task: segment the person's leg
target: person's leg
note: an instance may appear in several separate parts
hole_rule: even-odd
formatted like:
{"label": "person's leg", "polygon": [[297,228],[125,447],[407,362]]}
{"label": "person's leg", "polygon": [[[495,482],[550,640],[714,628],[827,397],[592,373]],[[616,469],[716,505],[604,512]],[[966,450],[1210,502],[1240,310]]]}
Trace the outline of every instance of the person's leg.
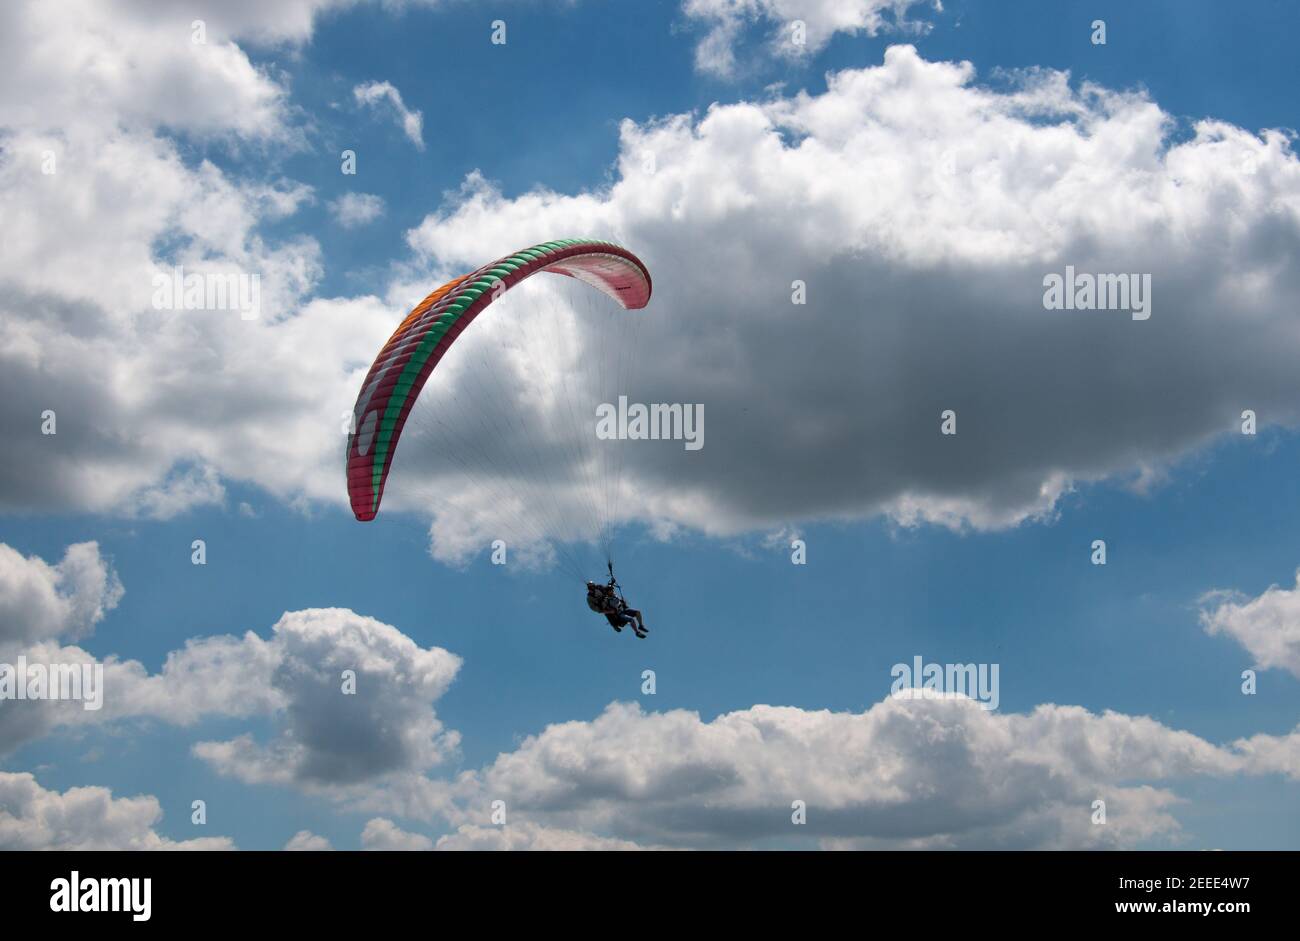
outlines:
{"label": "person's leg", "polygon": [[621,632],[623,623],[616,615],[607,613],[606,616],[607,621],[615,631]]}
{"label": "person's leg", "polygon": [[639,611],[630,608],[625,610],[622,614],[625,624],[631,625],[634,631],[639,638],[643,638],[647,635]]}

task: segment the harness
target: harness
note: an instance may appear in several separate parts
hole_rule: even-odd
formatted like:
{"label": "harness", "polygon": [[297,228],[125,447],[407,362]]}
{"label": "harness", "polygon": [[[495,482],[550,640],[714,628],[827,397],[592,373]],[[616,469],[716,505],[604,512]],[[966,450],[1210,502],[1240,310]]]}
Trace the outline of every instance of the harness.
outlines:
{"label": "harness", "polygon": [[[605,586],[593,586],[593,590],[589,590],[587,597],[588,606],[595,612],[607,615],[619,615],[628,610],[629,606],[622,595],[621,588],[615,580],[612,570],[612,563],[609,563],[610,580]],[[598,592],[603,604],[599,606],[593,601]]]}
{"label": "harness", "polygon": [[628,609],[628,604],[622,595],[621,588],[611,577],[611,581],[606,587],[605,594],[606,598],[613,604],[615,611],[620,613]]}

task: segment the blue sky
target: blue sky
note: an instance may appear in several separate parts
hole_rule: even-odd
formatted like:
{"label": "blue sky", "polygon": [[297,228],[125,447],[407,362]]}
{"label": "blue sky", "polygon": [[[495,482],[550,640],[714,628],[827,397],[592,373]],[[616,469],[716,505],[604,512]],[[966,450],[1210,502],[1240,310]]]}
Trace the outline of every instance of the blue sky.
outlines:
{"label": "blue sky", "polygon": [[[1100,166],[1084,194],[1034,183],[1008,152],[958,156],[1013,181],[975,198],[965,246],[943,242],[958,223],[912,209],[931,197],[907,191],[846,207],[839,222],[824,205],[719,208],[692,224],[690,202],[725,192],[702,121],[725,107],[769,101],[778,126],[804,91],[829,105],[828,74],[876,69],[890,80],[845,107],[866,125],[891,109],[998,108],[1032,69],[1069,72],[1051,110],[1011,117],[1029,152],[1040,129],[1115,123],[1143,151],[1141,108],[1112,101],[1083,118],[1085,82],[1159,106],[1169,125],[1145,146],[1160,157],[1191,141],[1186,163],[1133,161],[1133,172],[1193,182],[1218,152],[1194,124],[1224,121],[1243,148],[1266,128],[1296,128],[1295,9],[1252,2],[1227,13],[1210,3],[918,3],[903,26],[845,29],[795,60],[769,47],[774,16],[742,22],[728,40],[740,66],[729,73],[700,58],[699,42],[719,21],[675,2],[541,4],[503,3],[509,42],[493,47],[480,4],[303,6],[310,26],[212,17],[212,32],[251,65],[231,91],[243,117],[148,89],[138,115],[110,97],[36,118],[12,103],[0,115],[10,154],[54,140],[75,168],[79,150],[119,135],[175,155],[181,197],[120,235],[155,263],[234,261],[266,272],[309,271],[272,296],[266,331],[302,324],[287,342],[141,329],[122,290],[105,288],[100,326],[26,327],[32,297],[58,311],[85,298],[17,267],[0,272],[11,349],[38,348],[40,367],[12,353],[31,392],[3,420],[27,423],[2,475],[6,655],[56,641],[163,676],[170,656],[193,639],[252,632],[266,641],[285,612],[341,608],[339,637],[369,617],[422,647],[462,658],[434,695],[391,714],[436,740],[437,761],[415,748],[385,777],[267,779],[283,745],[335,753],[365,722],[323,745],[297,717],[313,705],[284,671],[332,670],[295,647],[273,677],[279,707],[203,706],[183,725],[153,704],[95,723],[13,719],[0,772],[32,773],[40,790],[0,805],[0,846],[85,846],[221,838],[242,849],[279,849],[304,830],[336,848],[531,845],[807,846],[1297,848],[1300,607],[1292,601],[1300,526],[1300,400],[1286,378],[1298,289],[1286,265],[1300,245],[1300,172],[1288,146],[1260,154],[1270,170],[1205,198],[1233,240],[1216,247],[1216,223],[1156,181],[1110,206],[1126,158]],[[595,217],[620,231],[552,232],[620,239],[655,269],[645,391],[703,403],[718,429],[695,466],[645,445],[631,452],[645,500],[618,533],[618,573],[653,631],[647,642],[611,633],[564,576],[472,556],[463,567],[432,558],[428,514],[394,509],[368,525],[354,522],[323,444],[248,456],[249,441],[293,440],[358,384],[356,368],[436,277],[532,243],[538,226]],[[1161,297],[1146,340],[1125,316],[1053,333],[1013,294],[1000,312],[997,292],[1023,272],[1135,257],[1155,269]],[[742,354],[693,362],[672,334],[736,333],[738,351],[772,347],[752,295],[770,270],[783,305],[788,271],[764,228],[772,217],[817,299],[786,370]],[[919,656],[936,663],[999,663],[998,711],[889,713],[890,666]],[[887,419],[931,399],[950,395],[962,416],[1023,399],[1029,411],[990,447],[935,457]],[[675,115],[690,116],[668,141],[682,161],[687,222],[672,229],[673,199],[625,175],[617,162]],[[97,787],[109,835],[43,832],[33,807],[72,804]],[[86,591],[103,602],[101,615],[56,634],[22,627],[41,607]],[[388,109],[358,107],[354,88],[387,81],[423,120],[418,147]],[[96,542],[95,568],[124,593],[50,574],[71,545]],[[100,275],[127,264],[108,239],[76,239],[65,260]],[[894,350],[907,384],[856,376],[856,342]],[[923,64],[967,61],[987,98],[944,105],[948,79]],[[834,152],[849,132],[806,111],[779,132]],[[1124,228],[1148,191],[1181,236],[1164,242]],[[882,120],[883,161],[905,166],[925,131]],[[29,429],[46,399],[60,402],[59,458],[48,456]],[[331,202],[351,190],[380,198],[380,217],[343,226]],[[730,308],[698,280],[715,258],[747,283]],[[271,348],[324,364],[250,390],[239,377],[282,368]],[[499,793],[513,809],[517,837],[493,833],[483,807]],[[770,735],[771,753],[714,723],[731,712]],[[247,735],[266,750],[250,758],[196,750]],[[129,44],[165,27],[134,15],[111,22]],[[836,432],[801,453],[794,442],[827,409]],[[84,386],[80,355],[112,365],[119,382]],[[147,400],[78,419],[83,403],[116,401],[122,384]],[[227,199],[243,222],[183,221],[201,193],[207,221]],[[271,212],[255,193],[261,185],[294,194],[292,211]],[[19,207],[34,197],[11,163],[0,183]],[[863,717],[863,739],[827,727],[824,712]],[[1091,795],[1114,801],[1104,836],[1088,822]],[[817,825],[789,826],[789,802],[807,793]],[[165,687],[196,699],[216,667]],[[1261,410],[1259,435],[1233,434],[1241,407]],[[947,328],[982,339],[930,356]],[[1053,202],[1039,228],[984,219],[1036,217],[1038,200]],[[785,387],[790,408],[766,406],[757,385]],[[755,176],[813,171],[754,159]],[[799,781],[798,762],[825,763],[827,779]],[[153,796],[162,816],[126,811],[134,796]],[[640,714],[599,719],[611,703],[640,703]],[[338,174],[341,149],[358,152],[358,176]],[[791,536],[807,541],[808,565],[790,565]],[[239,421],[223,406],[244,394],[256,402]],[[1042,432],[1037,398],[1066,428]],[[847,236],[828,261],[823,239],[842,225]],[[1241,672],[1258,669],[1258,694],[1241,695]],[[190,825],[192,800],[208,802],[207,826]],[[1058,161],[1089,167],[1087,141]],[[1091,20],[1107,21],[1106,46],[1089,42]],[[884,56],[909,43],[922,67]],[[1107,565],[1088,563],[1096,538],[1107,540]],[[206,541],[207,565],[191,565],[191,540]],[[656,671],[657,694],[640,694],[645,669]],[[962,432],[977,438],[994,420],[977,417]],[[226,187],[201,179],[205,159]],[[769,418],[740,420],[740,402]]]}

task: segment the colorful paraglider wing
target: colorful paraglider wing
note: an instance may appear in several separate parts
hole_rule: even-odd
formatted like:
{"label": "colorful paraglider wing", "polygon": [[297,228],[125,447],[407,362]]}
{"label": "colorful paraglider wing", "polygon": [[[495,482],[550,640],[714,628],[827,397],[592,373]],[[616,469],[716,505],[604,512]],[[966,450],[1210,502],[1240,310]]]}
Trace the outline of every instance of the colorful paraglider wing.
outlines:
{"label": "colorful paraglider wing", "polygon": [[400,435],[410,410],[437,362],[477,315],[506,290],[535,273],[545,271],[580,279],[610,296],[626,309],[640,309],[648,303],[652,289],[650,273],[634,254],[613,243],[594,240],[559,240],[524,249],[440,286],[413,309],[382,348],[367,375],[355,405],[347,455],[347,481],[351,506],[357,519],[365,522],[376,516]]}

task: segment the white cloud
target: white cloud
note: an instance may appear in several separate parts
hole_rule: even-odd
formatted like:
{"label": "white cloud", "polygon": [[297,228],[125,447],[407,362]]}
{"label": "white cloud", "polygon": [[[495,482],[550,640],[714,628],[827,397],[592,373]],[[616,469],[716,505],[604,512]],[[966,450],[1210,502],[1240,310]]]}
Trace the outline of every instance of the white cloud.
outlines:
{"label": "white cloud", "polygon": [[[376,779],[413,790],[409,800],[424,811],[439,799],[421,775],[456,751],[459,734],[444,728],[432,709],[458,672],[462,660],[441,648],[421,648],[397,629],[346,609],[307,609],[284,613],[266,640],[255,634],[193,638],[167,656],[160,671],[152,674],[138,661],[104,657],[100,709],[87,710],[81,701],[24,700],[6,703],[0,711],[0,754],[62,728],[141,718],[187,726],[211,717],[270,717],[276,736],[264,745],[247,735],[229,741],[199,743],[194,751],[224,773],[249,782],[297,785],[355,800],[365,799]],[[30,664],[95,664],[97,660],[80,647],[60,645],[59,641],[86,635],[123,596],[120,582],[93,542],[71,546],[57,567],[0,545],[0,661],[12,663],[19,654]],[[355,694],[344,694],[345,670],[355,674]]]}
{"label": "white cloud", "polygon": [[355,86],[353,90],[354,98],[359,105],[388,112],[396,119],[404,134],[419,150],[423,150],[425,145],[422,137],[422,115],[420,111],[406,108],[399,90],[389,82],[372,81]]}
{"label": "white cloud", "polygon": [[[907,24],[903,18],[908,9],[923,0],[684,0],[683,11],[687,18],[705,25],[708,30],[695,49],[696,69],[722,77],[734,76],[738,70],[737,49],[747,28],[755,24],[766,24],[769,28],[767,50],[770,54],[787,59],[811,57],[824,48],[836,33],[876,35],[891,24],[917,30],[920,24]],[[803,24],[796,41],[796,24]]]}
{"label": "white cloud", "polygon": [[[164,15],[139,4],[76,0],[56,6],[35,2],[5,3],[0,14],[0,126],[52,130],[94,126],[96,133],[109,134],[120,128],[130,134],[162,127],[202,136],[229,135],[248,141],[274,139],[283,144],[289,141],[284,90],[274,78],[255,67],[233,39],[244,33],[286,36],[265,13],[258,17],[224,3],[193,4]],[[190,23],[203,18],[208,25],[207,43],[194,44]],[[309,22],[313,4],[249,4],[304,12]],[[75,162],[65,172],[76,173]]]}
{"label": "white cloud", "polygon": [[98,659],[80,647],[46,643],[7,648],[8,663],[21,654],[27,664],[103,666],[100,708],[87,710],[82,700],[27,700],[7,702],[0,712],[0,754],[10,752],[23,743],[42,738],[62,728],[74,730],[100,724],[145,719],[186,726],[214,716],[241,717],[276,714],[287,705],[282,692],[271,679],[280,655],[277,646],[250,632],[242,638],[226,636],[190,639],[182,649],[169,654],[161,671],[151,675],[139,661],[121,659],[112,655]]}
{"label": "white cloud", "polygon": [[266,641],[249,631],[243,638],[224,636],[189,639],[182,649],[169,653],[161,670],[151,675],[140,662],[110,655],[100,659],[66,642],[87,637],[125,594],[120,580],[94,542],[71,545],[58,565],[52,566],[36,556],[26,557],[0,542],[0,662],[16,665],[20,656],[29,664],[103,666],[103,679],[97,697],[99,708],[88,710],[82,700],[27,700],[6,702],[0,712],[0,754],[61,728],[140,718],[151,718],[185,726],[211,716],[246,716],[272,714],[286,707],[288,700],[273,673],[284,661],[284,649],[278,638]]}
{"label": "white cloud", "polygon": [[0,850],[235,850],[234,842],[224,837],[207,837],[177,842],[162,836],[153,829],[164,816],[156,797],[113,798],[111,790],[101,787],[75,787],[63,792],[42,788],[32,774],[0,772]]}
{"label": "white cloud", "polygon": [[330,202],[329,209],[334,218],[343,228],[352,228],[368,224],[382,216],[385,207],[384,200],[379,196],[372,194],[348,192]]}
{"label": "white cloud", "polygon": [[[296,146],[300,138],[277,75],[255,69],[233,41],[243,36],[270,42],[305,40],[320,4],[194,4],[180,14],[143,13],[137,4],[74,3],[53,11],[43,4],[6,4],[0,16],[0,208],[6,223],[6,250],[0,262],[0,421],[17,433],[0,462],[0,501],[6,508],[87,510],[163,518],[225,498],[221,478],[243,474],[231,464],[270,458],[297,478],[304,465],[275,450],[319,450],[322,472],[340,446],[339,422],[352,382],[339,375],[338,405],[296,385],[297,346],[313,336],[306,322],[277,331],[272,325],[301,310],[302,298],[319,274],[319,248],[311,238],[289,238],[270,246],[257,231],[262,222],[286,218],[311,197],[310,189],[288,180],[238,181],[206,161],[186,162],[174,134],[204,137],[205,146]],[[237,274],[260,279],[261,317],[245,322],[236,311],[155,310],[153,278],[179,265],[200,276]],[[284,407],[313,416],[283,438],[269,426]],[[362,300],[334,322],[350,333],[376,306]],[[58,434],[41,436],[39,415],[48,408],[58,415]],[[190,22],[197,17],[207,23],[207,45],[192,45]],[[383,311],[374,329],[360,327],[367,346],[391,315]],[[335,490],[337,467],[321,476],[320,493]],[[290,496],[317,489],[296,480]],[[221,440],[234,429],[240,443]]]}
{"label": "white cloud", "polygon": [[[538,189],[510,199],[474,175],[452,202],[410,234],[412,247],[451,274],[499,254],[500,248],[569,233],[596,232],[624,242],[648,262],[657,290],[639,329],[636,401],[704,403],[709,416],[708,444],[696,454],[674,447],[640,447],[623,471],[623,516],[721,534],[885,513],[904,524],[994,528],[1052,517],[1062,496],[1084,483],[1151,473],[1227,434],[1246,405],[1282,426],[1300,423],[1292,375],[1300,341],[1291,324],[1300,286],[1286,261],[1300,245],[1300,165],[1282,132],[1255,135],[1216,121],[1175,142],[1173,119],[1145,96],[1070,85],[1063,74],[1034,70],[1003,91],[979,86],[970,64],[925,61],[911,47],[897,46],[880,66],[835,73],[825,92],[714,106],[703,116],[623,125],[619,178],[608,190],[569,196]],[[1133,321],[1126,312],[1045,311],[1042,278],[1070,264],[1082,271],[1151,272],[1155,303],[1150,321]],[[434,528],[441,556],[481,546],[509,522],[486,484],[506,475],[469,455],[472,474],[436,479],[430,488],[457,492],[461,518]],[[503,357],[503,385],[524,388],[537,377]],[[959,413],[959,436],[941,437],[938,416],[949,407]],[[808,304],[790,304],[795,279],[807,284]],[[578,519],[578,503],[563,486],[554,495]],[[565,427],[542,416],[529,427]],[[577,469],[549,477],[579,480]]]}
{"label": "white cloud", "polygon": [[[1300,773],[1295,757],[1300,734],[1221,747],[1143,717],[1091,713],[1079,707],[1043,705],[1028,714],[990,713],[967,699],[944,700],[885,700],[858,714],[759,705],[705,722],[694,712],[645,713],[637,705],[613,704],[594,721],[555,723],[459,784],[460,831],[444,839],[448,847],[528,846],[535,826],[646,845],[740,847],[811,840],[824,847],[959,848],[1116,848],[1179,840],[1182,832],[1172,812],[1181,799],[1152,783],[1193,776],[1283,772],[1296,779]],[[484,827],[488,806],[498,799],[510,809],[510,826],[503,831]],[[1094,799],[1106,800],[1108,823],[1097,827],[1089,821]],[[807,824],[791,824],[791,803],[806,801]]]}
{"label": "white cloud", "polygon": [[[303,394],[296,347],[312,329],[301,319],[276,327],[317,276],[317,247],[311,240],[293,240],[271,249],[253,232],[259,220],[283,213],[306,198],[301,187],[238,187],[210,165],[184,168],[170,142],[139,136],[100,138],[84,132],[57,142],[18,131],[0,153],[0,205],[15,246],[0,262],[0,416],[15,435],[0,462],[0,499],[6,507],[111,511],[126,515],[167,516],[224,498],[220,475],[242,474],[236,465],[279,461],[285,470],[300,464],[283,453],[319,448],[322,463],[340,447],[339,415],[346,409],[347,379],[339,374],[338,405]],[[154,275],[171,277],[174,264],[195,275],[240,274],[259,278],[261,317],[249,322],[234,310],[154,310]],[[284,437],[272,432],[272,417],[284,408],[309,419]],[[39,153],[48,144],[58,154],[58,174],[41,176]],[[41,435],[41,415],[47,408],[57,415],[57,434]],[[153,253],[159,242],[174,245],[166,259]],[[365,300],[348,308],[365,321]],[[332,323],[328,310],[315,323]]]}
{"label": "white cloud", "polygon": [[295,834],[283,848],[287,851],[326,851],[334,849],[327,838],[302,830]]}
{"label": "white cloud", "polygon": [[1283,775],[1291,781],[1300,780],[1300,731],[1280,736],[1259,734],[1233,742],[1233,747],[1248,758],[1252,771],[1259,774],[1272,773]]}
{"label": "white cloud", "polygon": [[0,543],[0,654],[7,654],[24,644],[57,638],[74,639],[88,635],[107,612],[115,607],[123,595],[122,585],[107,560],[102,557],[95,541],[69,545],[60,563],[52,566],[35,556],[24,557],[10,546]]}
{"label": "white cloud", "polygon": [[1201,621],[1209,634],[1227,634],[1248,651],[1262,669],[1281,668],[1300,678],[1300,571],[1297,571],[1295,588],[1288,589],[1273,585],[1256,598],[1246,598],[1233,593],[1213,592],[1202,598],[1202,603],[1210,606],[1201,612]]}
{"label": "white cloud", "polygon": [[426,836],[405,831],[398,827],[390,820],[383,818],[374,818],[365,825],[361,837],[362,850],[375,851],[426,851],[433,848],[433,840]]}
{"label": "white cloud", "polygon": [[157,484],[144,487],[138,491],[129,509],[131,513],[151,519],[165,520],[202,506],[223,505],[225,497],[225,490],[215,470],[209,465],[183,471],[174,470],[163,480]]}
{"label": "white cloud", "polygon": [[[425,778],[424,773],[456,752],[460,735],[443,727],[432,708],[458,670],[461,659],[439,648],[423,649],[390,626],[343,609],[308,609],[284,614],[267,641],[255,634],[195,638],[168,655],[160,672],[150,674],[139,661],[103,658],[103,708],[88,712],[80,702],[10,701],[0,713],[0,754],[62,729],[143,719],[186,727],[216,717],[269,719],[275,735],[263,744],[247,733],[230,740],[198,742],[191,750],[220,773],[248,783],[288,786],[362,807],[414,814],[432,814],[443,801],[444,787]],[[22,651],[28,663],[97,663],[80,647],[31,646]],[[343,672],[350,669],[357,672],[357,695],[343,695]]]}
{"label": "white cloud", "polygon": [[649,849],[631,841],[607,838],[580,831],[545,827],[525,822],[520,824],[493,826],[463,825],[454,833],[438,838],[436,849],[446,851],[624,851]]}
{"label": "white cloud", "polygon": [[[458,747],[458,733],[444,729],[431,706],[447,689],[459,668],[460,658],[439,648],[423,649],[393,627],[344,609],[310,609],[286,613],[274,627],[275,666],[267,679],[284,706],[277,713],[279,728],[275,739],[263,745],[248,734],[229,741],[196,743],[194,753],[224,774],[252,784],[297,785],[312,791],[355,799],[369,791],[376,780],[411,778],[444,761]],[[355,694],[344,694],[344,670],[355,673]]]}

